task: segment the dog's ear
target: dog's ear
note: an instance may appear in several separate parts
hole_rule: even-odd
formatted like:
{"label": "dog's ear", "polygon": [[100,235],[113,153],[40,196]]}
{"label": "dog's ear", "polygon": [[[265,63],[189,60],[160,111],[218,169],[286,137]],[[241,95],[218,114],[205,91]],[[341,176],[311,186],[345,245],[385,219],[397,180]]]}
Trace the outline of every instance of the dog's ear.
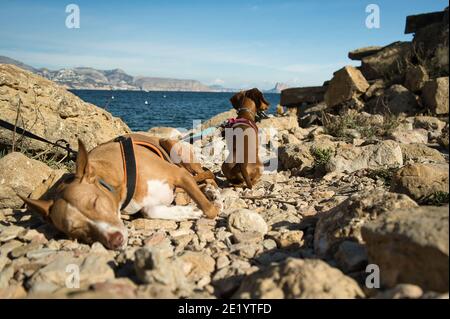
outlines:
{"label": "dog's ear", "polygon": [[262,103],[266,104],[267,106],[271,104],[265,99],[265,98],[263,94],[259,89],[255,88],[252,89],[247,91],[246,96],[254,101],[255,104],[257,108],[257,110],[260,110]]}
{"label": "dog's ear", "polygon": [[48,218],[50,211],[51,208],[54,202],[53,200],[37,200],[24,197],[20,195],[18,195],[27,205],[30,209],[40,214],[45,218]]}
{"label": "dog's ear", "polygon": [[240,92],[238,93],[237,93],[230,98],[230,101],[232,105],[235,109],[240,109],[238,108],[242,107],[244,96],[245,98],[245,94],[244,92]]}
{"label": "dog's ear", "polygon": [[86,179],[89,183],[93,182],[95,175],[93,167],[90,165],[88,157],[88,153],[85,146],[83,142],[79,139],[78,142],[79,147],[78,148],[78,153],[76,163],[76,168],[75,177],[78,179],[82,180]]}

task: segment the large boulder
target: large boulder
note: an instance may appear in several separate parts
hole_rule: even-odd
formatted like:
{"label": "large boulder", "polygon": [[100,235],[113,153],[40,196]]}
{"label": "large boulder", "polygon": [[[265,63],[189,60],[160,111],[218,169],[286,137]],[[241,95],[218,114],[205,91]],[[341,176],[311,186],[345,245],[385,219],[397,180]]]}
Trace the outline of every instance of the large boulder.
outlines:
{"label": "large boulder", "polygon": [[445,127],[446,123],[435,117],[429,116],[415,116],[413,124],[414,128],[421,128],[425,129],[429,131],[437,132],[441,132]]}
{"label": "large boulder", "polygon": [[422,100],[426,108],[435,114],[439,115],[448,114],[449,112],[449,77],[441,77],[436,79],[426,82],[422,90]]}
{"label": "large boulder", "polygon": [[365,224],[362,229],[362,235],[368,250],[369,262],[375,264],[380,268],[381,280],[382,285],[386,287],[393,287],[399,283],[406,283],[418,285],[425,290],[430,290],[440,292],[448,292],[449,286],[449,207],[432,207],[415,208],[399,210],[383,216],[373,222]]}
{"label": "large boulder", "polygon": [[366,92],[369,87],[369,84],[359,70],[351,66],[347,66],[334,73],[334,77],[330,82],[328,86],[327,90],[325,94],[325,100],[326,104],[330,107],[349,101],[356,97],[357,97]]}
{"label": "large boulder", "polygon": [[259,241],[262,241],[263,237],[268,231],[268,226],[264,219],[257,213],[247,209],[239,209],[230,213],[228,220],[228,227],[229,231],[233,234],[236,240],[240,242],[247,241],[247,239]]}
{"label": "large boulder", "polygon": [[23,205],[23,201],[16,195],[27,197],[39,187],[52,177],[54,170],[53,170],[45,164],[39,161],[28,158],[23,153],[13,152],[0,159],[0,208],[19,208]]}
{"label": "large boulder", "polygon": [[415,95],[402,85],[395,84],[393,85],[383,92],[383,94],[376,96],[369,100],[366,107],[368,108],[371,113],[378,113],[382,114],[389,113],[396,115],[409,114],[413,115],[417,113],[419,108],[418,99]]}
{"label": "large boulder", "polygon": [[359,48],[349,52],[348,55],[349,59],[359,61],[366,57],[373,55],[377,53],[383,49],[383,47],[381,46],[369,46],[367,47]]}
{"label": "large boulder", "polygon": [[416,30],[413,41],[414,50],[426,68],[431,78],[442,76],[449,74],[449,33],[448,10],[448,6],[441,15],[442,19],[441,21],[432,21],[421,27]]}
{"label": "large boulder", "polygon": [[151,247],[153,248],[141,248],[135,251],[135,260],[134,264],[136,275],[141,282],[148,284],[161,285],[171,291],[178,291],[185,293],[191,289],[187,279],[183,261],[172,257],[163,250]]}
{"label": "large boulder", "polygon": [[256,299],[295,299],[299,298],[306,299],[351,299],[364,297],[362,290],[352,278],[346,276],[339,270],[318,259],[299,259],[290,258],[279,264],[274,264],[265,269],[254,273],[244,279],[238,291],[234,294],[233,298]]}
{"label": "large boulder", "polygon": [[394,42],[376,53],[372,55],[362,58],[361,72],[367,80],[384,79],[390,80],[391,79],[403,76],[409,61],[410,61],[412,53],[412,46],[411,42]]}
{"label": "large boulder", "polygon": [[284,169],[291,169],[295,168],[301,170],[308,168],[312,168],[314,165],[314,157],[311,155],[309,147],[301,144],[286,144],[279,148],[279,159]]}
{"label": "large boulder", "polygon": [[447,124],[442,130],[437,139],[437,140],[441,147],[442,147],[448,150],[449,148],[449,125]]}
{"label": "large boulder", "polygon": [[414,143],[410,144],[399,144],[402,151],[404,161],[406,162],[411,160],[417,162],[439,162],[444,163],[445,159],[443,155],[437,149],[431,148],[423,144]]}
{"label": "large boulder", "polygon": [[73,256],[67,252],[62,252],[57,255],[55,259],[46,265],[34,274],[28,283],[30,287],[30,292],[35,293],[51,293],[64,288],[71,288],[66,285],[69,283],[76,284],[76,282],[70,282],[71,274],[73,274],[73,279],[77,278],[76,272],[79,272],[79,288],[86,288],[92,284],[104,282],[114,278],[114,272],[110,265],[110,258],[104,255],[92,254],[85,257],[79,258]]}
{"label": "large boulder", "polygon": [[368,168],[371,169],[377,169],[385,167],[395,167],[403,165],[403,158],[400,146],[396,141],[387,140],[376,144],[372,144],[359,147],[351,145],[343,145],[336,149],[336,155],[332,157],[325,167],[328,172],[353,172],[359,170]]}
{"label": "large boulder", "polygon": [[407,128],[399,126],[390,132],[389,131],[388,137],[399,143],[400,145],[405,144],[420,143],[424,144],[428,143],[428,131],[424,129],[418,128],[420,129],[413,129],[411,130]]}
{"label": "large boulder", "polygon": [[234,109],[230,109],[229,111],[223,112],[218,114],[202,123],[202,129],[205,129],[211,127],[216,127],[218,126],[227,120],[231,118],[236,118],[237,116],[237,111]]}
{"label": "large boulder", "polygon": [[363,224],[391,211],[400,208],[410,208],[417,207],[417,204],[407,196],[388,192],[381,190],[376,191],[369,191],[359,194],[355,194],[340,204],[329,211],[322,214],[316,226],[314,236],[314,247],[316,254],[320,257],[332,257],[337,251],[340,244],[345,241],[351,241],[359,243],[364,243],[361,234],[361,228]]}
{"label": "large boulder", "polygon": [[[17,125],[53,142],[62,139],[66,140],[74,150],[78,148],[78,137],[84,142],[88,149],[92,148],[113,138],[130,132],[129,128],[118,118],[113,117],[110,113],[92,104],[85,102],[62,87],[44,78],[12,65],[0,64],[0,109],[1,119],[14,124],[19,110],[20,114]],[[27,138],[22,138],[18,145],[33,151],[48,149],[50,145]],[[12,145],[12,132],[0,128],[0,144]],[[59,153],[62,150],[54,150]]]}
{"label": "large boulder", "polygon": [[299,124],[297,118],[293,116],[284,116],[282,117],[272,117],[265,119],[261,120],[257,125],[259,128],[264,129],[274,129],[280,131],[287,130],[291,130],[299,128]]}
{"label": "large boulder", "polygon": [[446,122],[440,120],[439,118],[431,116],[416,116],[413,120],[413,128],[422,128],[428,131],[430,141],[431,140],[438,140],[442,133],[444,128],[446,127]]}
{"label": "large boulder", "polygon": [[280,100],[280,105],[288,107],[299,107],[303,105],[303,103],[314,104],[321,103],[324,99],[324,95],[327,88],[323,86],[318,87],[311,87],[289,88],[281,91]]}
{"label": "large boulder", "polygon": [[445,163],[431,163],[427,164],[415,163],[404,166],[393,175],[393,181],[392,190],[396,192],[406,194],[416,200],[420,201],[428,198],[438,193],[449,193],[449,165]]}
{"label": "large boulder", "polygon": [[424,67],[420,65],[415,65],[417,66],[411,66],[407,68],[405,77],[405,81],[404,86],[409,90],[412,92],[416,92],[421,91],[424,85],[429,79],[428,73]]}
{"label": "large boulder", "polygon": [[202,252],[197,252],[187,251],[182,255],[178,258],[184,263],[184,268],[186,275],[188,281],[196,283],[202,285],[202,282],[209,284],[211,280],[210,277],[211,273],[215,270],[215,260],[211,256],[206,253]]}

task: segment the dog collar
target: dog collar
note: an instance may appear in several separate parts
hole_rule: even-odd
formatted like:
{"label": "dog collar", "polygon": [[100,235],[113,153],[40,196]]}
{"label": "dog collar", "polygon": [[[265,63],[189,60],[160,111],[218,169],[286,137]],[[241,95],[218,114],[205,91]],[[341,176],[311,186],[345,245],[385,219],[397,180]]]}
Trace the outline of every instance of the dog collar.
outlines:
{"label": "dog collar", "polygon": [[237,111],[238,115],[241,112],[247,112],[251,114],[254,119],[256,115],[252,110],[251,110],[247,108],[239,108]]}
{"label": "dog collar", "polygon": [[251,127],[257,132],[258,132],[258,128],[256,125],[256,123],[250,120],[243,118],[231,118],[226,121],[224,127],[227,128],[231,128],[238,124],[243,124],[247,125]]}

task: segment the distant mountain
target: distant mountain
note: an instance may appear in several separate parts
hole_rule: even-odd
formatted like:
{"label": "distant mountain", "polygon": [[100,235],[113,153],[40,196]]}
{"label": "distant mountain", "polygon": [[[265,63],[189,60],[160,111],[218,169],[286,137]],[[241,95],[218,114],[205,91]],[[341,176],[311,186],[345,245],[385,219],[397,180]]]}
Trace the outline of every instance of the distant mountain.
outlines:
{"label": "distant mountain", "polygon": [[269,90],[266,90],[263,92],[268,93],[281,93],[281,91],[286,89],[290,87],[290,86],[284,83],[281,83],[277,82],[274,88]]}
{"label": "distant mountain", "polygon": [[151,77],[137,77],[134,79],[134,83],[140,90],[155,91],[197,91],[208,92],[213,90],[209,87],[196,80],[184,80],[167,78]]}
{"label": "distant mountain", "polygon": [[117,90],[138,90],[134,82],[134,78],[123,71],[119,69],[111,70],[97,70],[92,68],[80,67],[81,68],[65,69],[54,71],[46,69],[41,69],[34,73],[36,73],[44,77],[70,89],[94,89]]}
{"label": "distant mountain", "polygon": [[241,89],[230,88],[226,88],[220,85],[210,85],[209,87],[212,91],[217,92],[239,92],[240,90]]}
{"label": "distant mountain", "polygon": [[236,92],[240,89],[225,88],[219,85],[214,85],[208,86],[196,80],[175,79],[171,78],[151,77],[139,76],[135,77],[128,74],[124,71],[120,69],[106,70],[98,70],[93,68],[87,67],[66,68],[58,70],[50,70],[46,68],[37,69],[18,61],[4,56],[0,56],[0,63],[8,64],[12,64],[44,77],[69,89],[88,89],[111,90],[134,90],[157,91],[185,91],[208,92]]}
{"label": "distant mountain", "polygon": [[21,62],[10,58],[5,56],[0,56],[0,64],[10,64],[15,65],[23,69],[30,71],[34,73],[37,73],[37,69],[34,68]]}

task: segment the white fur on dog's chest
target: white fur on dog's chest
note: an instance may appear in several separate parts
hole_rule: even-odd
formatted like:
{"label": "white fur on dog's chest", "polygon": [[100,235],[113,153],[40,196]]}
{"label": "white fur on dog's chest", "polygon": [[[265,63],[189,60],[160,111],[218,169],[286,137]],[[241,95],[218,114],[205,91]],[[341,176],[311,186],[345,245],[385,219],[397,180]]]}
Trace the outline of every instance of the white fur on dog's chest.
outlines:
{"label": "white fur on dog's chest", "polygon": [[142,202],[143,208],[148,208],[156,206],[164,205],[168,206],[173,202],[174,198],[174,189],[169,186],[167,182],[158,180],[148,180],[147,183],[147,194],[144,198]]}
{"label": "white fur on dog's chest", "polygon": [[147,194],[144,198],[141,203],[137,204],[135,201],[133,204],[135,209],[140,210],[145,216],[149,218],[168,219],[173,220],[196,219],[202,215],[201,211],[191,206],[170,206],[174,200],[174,188],[170,186],[167,182],[159,180],[149,180],[147,183]]}
{"label": "white fur on dog's chest", "polygon": [[174,190],[169,186],[167,182],[159,180],[147,180],[147,191],[145,197],[140,201],[132,199],[123,212],[127,214],[134,214],[138,212],[143,209],[149,209],[155,206],[164,205],[169,205],[173,202],[174,198]]}

